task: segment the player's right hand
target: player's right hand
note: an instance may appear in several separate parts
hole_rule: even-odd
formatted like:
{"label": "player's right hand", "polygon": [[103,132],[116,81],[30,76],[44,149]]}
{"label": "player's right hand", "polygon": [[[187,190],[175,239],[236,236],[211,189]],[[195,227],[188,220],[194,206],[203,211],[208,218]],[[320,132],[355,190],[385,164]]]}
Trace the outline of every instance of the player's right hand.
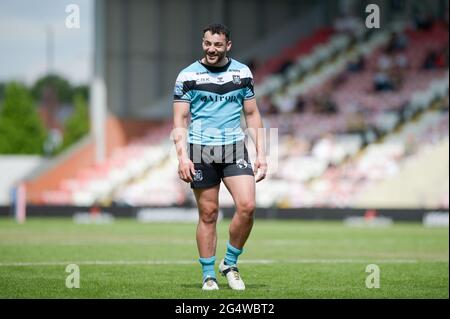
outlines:
{"label": "player's right hand", "polygon": [[192,182],[193,180],[193,176],[195,175],[195,171],[193,162],[188,158],[181,158],[180,160],[179,158],[178,172],[179,178],[188,183]]}

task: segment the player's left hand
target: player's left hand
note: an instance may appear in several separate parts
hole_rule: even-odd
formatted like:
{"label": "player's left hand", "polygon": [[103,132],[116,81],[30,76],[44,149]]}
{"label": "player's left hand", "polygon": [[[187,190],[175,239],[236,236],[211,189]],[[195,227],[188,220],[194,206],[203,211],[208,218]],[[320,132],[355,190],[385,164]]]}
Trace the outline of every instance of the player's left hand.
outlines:
{"label": "player's left hand", "polygon": [[264,179],[266,176],[268,168],[267,162],[264,156],[260,156],[255,160],[254,167],[255,181],[256,183]]}

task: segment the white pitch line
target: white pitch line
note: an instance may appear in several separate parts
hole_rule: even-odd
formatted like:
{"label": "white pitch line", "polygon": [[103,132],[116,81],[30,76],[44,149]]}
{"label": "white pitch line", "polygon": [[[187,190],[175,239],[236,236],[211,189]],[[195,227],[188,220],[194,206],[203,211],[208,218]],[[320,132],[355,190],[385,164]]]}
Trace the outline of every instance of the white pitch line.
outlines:
{"label": "white pitch line", "polygon": [[366,264],[375,263],[391,263],[395,264],[414,263],[418,263],[420,260],[412,259],[379,259],[367,260],[369,259],[364,260],[358,259],[307,259],[303,260],[287,260],[283,263],[306,264],[311,264],[315,263],[326,264],[337,264],[360,263],[368,263]]}
{"label": "white pitch line", "polygon": [[111,261],[62,261],[30,262],[18,262],[0,263],[0,267],[17,266],[65,266],[70,264],[85,265],[170,265],[193,264],[195,261],[183,260],[172,260],[174,261],[166,260],[167,261],[161,260],[136,261],[116,260]]}
{"label": "white pitch line", "polygon": [[16,242],[18,241],[1,242],[0,246],[33,245],[45,245],[68,246],[81,246],[86,245],[86,246],[99,244],[106,245],[131,245],[129,244],[138,245],[158,245],[162,244],[179,245],[189,245],[196,244],[196,240],[129,240],[125,241],[121,240],[77,240],[61,241],[50,240],[46,241],[28,241]]}
{"label": "white pitch line", "polygon": [[[116,260],[103,261],[99,260],[97,261],[55,261],[33,262],[0,262],[0,267],[21,267],[32,266],[30,267],[39,266],[65,266],[70,264],[85,265],[103,265],[107,266],[112,265],[180,265],[195,264],[198,262],[194,260],[148,260],[138,261]],[[421,260],[411,259],[375,259],[371,260],[365,259],[366,260],[350,259],[309,259],[287,260],[270,260],[263,259],[259,260],[241,260],[240,263],[245,264],[326,264],[340,264],[361,263],[365,264],[376,263],[405,264],[417,263],[421,262]],[[435,259],[433,260],[422,260],[424,262],[448,262],[448,259]]]}

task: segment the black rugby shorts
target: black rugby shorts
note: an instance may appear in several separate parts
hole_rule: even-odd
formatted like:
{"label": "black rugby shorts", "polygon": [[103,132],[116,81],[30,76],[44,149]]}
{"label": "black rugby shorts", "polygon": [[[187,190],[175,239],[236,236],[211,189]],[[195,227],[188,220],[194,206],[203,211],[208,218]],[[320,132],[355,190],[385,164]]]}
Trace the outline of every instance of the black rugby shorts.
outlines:
{"label": "black rugby shorts", "polygon": [[249,175],[254,176],[253,170],[244,141],[239,141],[235,143],[224,145],[207,145],[191,144],[190,142],[188,149],[189,157],[194,164],[195,174],[191,183],[191,188],[208,188],[220,184],[222,178],[231,176],[244,175]]}

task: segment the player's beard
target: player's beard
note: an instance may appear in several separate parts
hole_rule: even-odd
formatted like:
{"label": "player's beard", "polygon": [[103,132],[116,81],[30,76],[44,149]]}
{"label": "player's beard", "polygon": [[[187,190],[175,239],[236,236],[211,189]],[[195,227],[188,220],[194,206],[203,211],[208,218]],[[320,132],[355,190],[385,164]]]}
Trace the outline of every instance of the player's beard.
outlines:
{"label": "player's beard", "polygon": [[206,53],[205,54],[205,60],[206,64],[210,65],[215,66],[223,65],[226,60],[226,52],[219,52],[212,56],[211,56]]}

